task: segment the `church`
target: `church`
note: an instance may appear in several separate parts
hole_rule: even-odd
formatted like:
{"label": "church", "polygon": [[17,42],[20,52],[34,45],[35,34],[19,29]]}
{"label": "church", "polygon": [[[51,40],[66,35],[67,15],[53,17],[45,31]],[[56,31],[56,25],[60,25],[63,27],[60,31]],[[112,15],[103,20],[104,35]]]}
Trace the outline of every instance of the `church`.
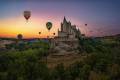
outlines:
{"label": "church", "polygon": [[70,21],[67,21],[65,17],[64,16],[63,22],[61,24],[61,30],[58,29],[58,34],[57,38],[60,40],[66,41],[67,40],[76,40],[78,36],[79,38],[81,36],[81,34],[80,30],[76,28],[76,25],[72,25]]}

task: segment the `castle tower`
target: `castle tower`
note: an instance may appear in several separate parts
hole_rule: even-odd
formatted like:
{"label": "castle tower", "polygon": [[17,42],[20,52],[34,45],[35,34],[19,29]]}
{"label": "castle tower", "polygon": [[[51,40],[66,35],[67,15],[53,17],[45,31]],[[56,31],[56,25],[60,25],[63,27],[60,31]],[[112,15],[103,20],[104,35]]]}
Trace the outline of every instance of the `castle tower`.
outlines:
{"label": "castle tower", "polygon": [[62,28],[63,32],[67,32],[67,23],[68,25],[66,18],[64,17]]}
{"label": "castle tower", "polygon": [[69,20],[68,25],[68,34],[71,34],[71,22]]}
{"label": "castle tower", "polygon": [[64,15],[64,17],[63,24],[64,22],[67,23],[67,21],[65,17]]}

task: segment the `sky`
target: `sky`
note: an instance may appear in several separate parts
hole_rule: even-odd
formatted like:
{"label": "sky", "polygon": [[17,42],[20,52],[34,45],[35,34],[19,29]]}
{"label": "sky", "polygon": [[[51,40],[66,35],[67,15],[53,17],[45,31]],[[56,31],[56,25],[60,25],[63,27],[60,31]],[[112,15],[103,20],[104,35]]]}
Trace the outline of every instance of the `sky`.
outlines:
{"label": "sky", "polygon": [[[63,20],[64,16],[65,16],[68,21],[71,21],[72,24],[77,26],[81,31],[81,33],[86,35],[87,36],[101,36],[119,34],[120,32],[120,0],[0,0],[0,37],[16,37],[18,33],[19,34],[22,34],[24,38],[30,38],[47,37],[48,35],[54,38],[53,33],[56,33],[56,37],[58,29],[60,29],[60,25]],[[31,11],[31,16],[27,23],[23,15],[24,10],[25,11],[27,10]],[[53,25],[50,31],[48,31],[46,27],[46,23],[50,21]],[[41,32],[41,34],[40,35],[37,33]],[[87,24],[87,26],[84,25]]]}

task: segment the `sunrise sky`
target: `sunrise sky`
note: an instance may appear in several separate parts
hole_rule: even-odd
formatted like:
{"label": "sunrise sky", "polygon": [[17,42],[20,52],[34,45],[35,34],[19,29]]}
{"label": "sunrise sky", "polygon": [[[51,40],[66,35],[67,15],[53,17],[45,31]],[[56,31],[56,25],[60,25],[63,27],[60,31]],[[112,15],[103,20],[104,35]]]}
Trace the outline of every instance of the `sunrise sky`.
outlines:
{"label": "sunrise sky", "polygon": [[[64,16],[66,16],[66,18],[69,22],[69,19],[74,26],[75,23],[77,27],[80,28],[81,32],[86,34],[88,36],[100,36],[107,35],[116,34],[120,33],[120,0],[0,0],[0,37],[16,37],[17,34],[23,34],[24,38],[28,38],[45,37],[49,35],[51,35],[52,36],[54,32],[55,32],[57,36],[57,31],[59,27],[60,29],[60,24],[63,20]],[[26,9],[27,10],[31,11],[31,16],[28,22],[26,22],[25,17],[24,19],[23,13]],[[47,22],[50,21],[53,23],[53,26],[49,33],[47,29],[46,28],[46,22]],[[41,31],[41,35],[37,34]],[[83,24],[88,24],[88,26],[86,26]]]}

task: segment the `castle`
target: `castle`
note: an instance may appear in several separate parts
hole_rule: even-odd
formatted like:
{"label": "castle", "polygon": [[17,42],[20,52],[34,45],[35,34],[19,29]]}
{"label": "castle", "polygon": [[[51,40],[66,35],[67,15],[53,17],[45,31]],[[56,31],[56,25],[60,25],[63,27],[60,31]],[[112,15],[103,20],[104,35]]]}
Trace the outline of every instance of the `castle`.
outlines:
{"label": "castle", "polygon": [[79,41],[78,37],[82,37],[82,35],[80,31],[76,26],[77,25],[72,25],[70,21],[67,21],[65,17],[64,16],[63,22],[61,24],[61,30],[58,30],[58,36],[54,37],[51,42],[52,44],[51,45],[51,49],[52,47],[55,51],[59,51],[57,52],[61,54],[61,53],[65,53],[64,54],[70,51],[76,51],[77,50],[79,45]]}
{"label": "castle", "polygon": [[81,36],[81,34],[80,30],[76,28],[76,25],[71,25],[71,22],[66,20],[65,16],[62,24],[61,22],[61,30],[62,31],[58,30],[58,37],[56,37],[60,40],[64,41],[73,40],[71,41],[76,40],[77,40],[77,37]]}

